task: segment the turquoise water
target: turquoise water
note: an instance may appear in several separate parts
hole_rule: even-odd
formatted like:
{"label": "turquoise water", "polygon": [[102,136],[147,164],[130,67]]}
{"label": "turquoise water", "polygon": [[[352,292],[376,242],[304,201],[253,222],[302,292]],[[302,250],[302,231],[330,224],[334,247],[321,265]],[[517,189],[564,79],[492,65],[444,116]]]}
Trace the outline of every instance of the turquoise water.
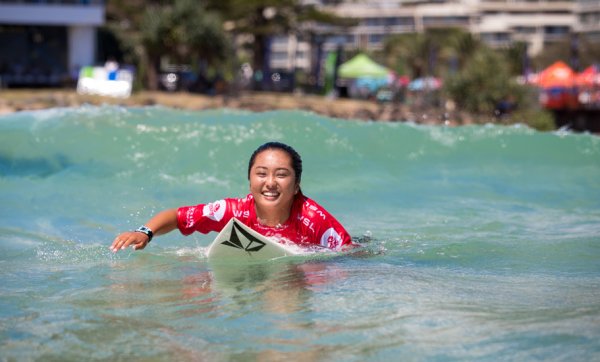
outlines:
{"label": "turquoise water", "polygon": [[[89,107],[9,114],[0,117],[0,359],[39,360],[301,360],[345,361],[502,360],[600,360],[600,137],[585,134],[541,133],[525,127],[475,126],[453,128],[331,119],[304,112],[251,113],[227,110],[194,112],[157,108]],[[303,190],[333,213],[357,239],[372,235],[361,255],[300,259],[246,266],[215,266],[208,263],[203,253],[215,234],[184,237],[176,233],[156,238],[145,251],[113,254],[107,249],[116,233],[139,226],[158,210],[247,194],[246,166],[251,151],[266,140],[280,140],[292,144],[304,158]]]}

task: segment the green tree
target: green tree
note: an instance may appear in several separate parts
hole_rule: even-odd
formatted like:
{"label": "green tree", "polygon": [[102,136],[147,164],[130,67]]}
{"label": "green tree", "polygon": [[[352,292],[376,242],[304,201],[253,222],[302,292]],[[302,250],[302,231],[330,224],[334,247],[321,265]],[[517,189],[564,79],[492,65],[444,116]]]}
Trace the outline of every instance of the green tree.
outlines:
{"label": "green tree", "polygon": [[[552,115],[548,112],[540,109],[536,90],[517,83],[515,75],[522,74],[525,46],[517,44],[512,48],[502,51],[493,50],[485,45],[463,30],[455,28],[431,29],[422,34],[404,34],[390,37],[383,48],[387,66],[393,69],[407,68],[410,76],[414,78],[426,75],[432,75],[444,78],[443,93],[455,102],[459,110],[477,114],[481,121],[496,121],[506,123],[525,123],[539,130],[553,129]],[[496,111],[502,102],[512,105],[509,114],[499,115]]]}
{"label": "green tree", "polygon": [[141,41],[145,48],[149,66],[148,71],[149,86],[152,90],[157,82],[156,72],[159,68],[161,57],[168,55],[171,60],[180,63],[194,64],[200,59],[205,61],[209,64],[216,64],[225,59],[228,52],[229,42],[223,30],[219,15],[215,12],[207,11],[194,0],[175,0],[173,4],[149,6],[145,11],[140,25],[141,31]]}
{"label": "green tree", "polygon": [[422,77],[425,72],[427,60],[427,56],[425,50],[425,35],[416,33],[402,34],[389,37],[384,44],[384,53],[385,63],[389,68],[393,69],[399,73],[407,73],[410,77],[415,78]]}
{"label": "green tree", "polygon": [[408,69],[408,75],[414,78],[426,76],[437,76],[442,77],[451,72],[460,69],[466,61],[481,45],[471,34],[459,28],[440,28],[438,29],[430,29],[423,33],[402,34],[390,37],[384,45],[385,62],[387,66],[395,70]]}
{"label": "green tree", "polygon": [[219,13],[209,11],[196,1],[188,0],[155,1],[147,0],[133,0],[125,2],[110,0],[107,3],[107,28],[114,32],[120,40],[124,50],[126,60],[138,65],[138,72],[145,80],[146,87],[150,89],[156,89],[158,85],[158,73],[161,56],[168,56],[175,61],[192,64],[202,60],[210,64],[217,64],[225,59],[230,42],[222,28]]}
{"label": "green tree", "polygon": [[264,69],[265,63],[265,55],[268,49],[268,38],[275,35],[304,34],[309,30],[304,25],[308,23],[318,23],[343,26],[354,25],[354,20],[341,18],[325,11],[318,10],[315,5],[307,4],[300,0],[208,0],[207,7],[221,13],[225,21],[229,22],[231,31],[237,34],[249,35],[247,44],[252,52],[252,61],[254,69]]}
{"label": "green tree", "polygon": [[532,67],[527,61],[528,57],[527,52],[527,43],[523,42],[516,42],[512,44],[503,52],[508,63],[510,73],[515,76],[519,75],[523,75],[527,71],[526,66]]}
{"label": "green tree", "polygon": [[134,64],[137,68],[137,75],[135,79],[134,88],[138,89],[142,87],[145,82],[147,66],[143,63],[145,50],[140,41],[140,32],[139,27],[145,6],[150,1],[140,0],[132,0],[124,2],[116,0],[106,0],[106,24],[100,33],[104,33],[104,38],[117,39],[111,52],[103,55],[106,57],[110,56],[115,57],[122,56],[117,59],[127,64]]}
{"label": "green tree", "polygon": [[486,47],[480,47],[473,55],[459,72],[446,78],[444,88],[447,93],[456,103],[459,108],[471,112],[492,115],[497,103],[510,97],[514,103],[518,103],[524,99],[524,89],[518,85],[510,73],[508,64],[504,58],[496,52]]}

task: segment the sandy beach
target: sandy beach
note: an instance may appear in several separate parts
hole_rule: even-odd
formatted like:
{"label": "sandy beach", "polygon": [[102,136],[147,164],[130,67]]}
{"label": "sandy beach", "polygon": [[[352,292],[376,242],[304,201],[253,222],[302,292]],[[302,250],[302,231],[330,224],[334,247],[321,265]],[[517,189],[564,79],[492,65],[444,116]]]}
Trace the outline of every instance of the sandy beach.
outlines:
{"label": "sandy beach", "polygon": [[443,112],[436,109],[430,109],[417,111],[403,104],[393,103],[379,103],[371,100],[339,99],[313,95],[282,93],[254,92],[244,92],[234,96],[220,95],[212,96],[183,92],[156,92],[144,91],[135,93],[128,99],[86,95],[81,95],[73,90],[63,89],[5,89],[0,91],[0,115],[20,111],[44,109],[58,107],[76,107],[84,104],[99,105],[105,104],[129,106],[139,106],[160,105],[174,108],[194,110],[201,110],[221,108],[243,109],[258,112],[273,110],[303,110],[337,118],[382,121],[409,121],[417,123],[432,124],[445,123],[451,125],[461,123],[468,123],[463,115],[459,123],[451,117],[442,117]]}

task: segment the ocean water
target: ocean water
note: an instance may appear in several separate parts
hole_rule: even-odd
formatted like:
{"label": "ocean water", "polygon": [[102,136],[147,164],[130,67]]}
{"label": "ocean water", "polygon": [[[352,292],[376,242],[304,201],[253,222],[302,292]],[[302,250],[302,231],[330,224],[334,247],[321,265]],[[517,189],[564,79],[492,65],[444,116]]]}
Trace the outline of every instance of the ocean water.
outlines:
{"label": "ocean water", "polygon": [[[0,117],[0,360],[182,360],[439,361],[466,360],[489,361],[600,361],[600,138],[589,134],[541,133],[525,127],[483,126],[448,127],[333,119],[297,111],[256,113],[228,110],[194,112],[160,108],[84,107],[8,114]],[[279,140],[293,145],[304,159],[303,191],[333,213],[356,239],[364,242],[362,253],[326,258],[312,257],[250,265],[214,266],[203,255],[214,234],[183,237],[177,232],[156,238],[144,251],[112,253],[108,247],[118,232],[135,228],[161,209],[247,195],[246,171],[249,154],[267,140]]]}

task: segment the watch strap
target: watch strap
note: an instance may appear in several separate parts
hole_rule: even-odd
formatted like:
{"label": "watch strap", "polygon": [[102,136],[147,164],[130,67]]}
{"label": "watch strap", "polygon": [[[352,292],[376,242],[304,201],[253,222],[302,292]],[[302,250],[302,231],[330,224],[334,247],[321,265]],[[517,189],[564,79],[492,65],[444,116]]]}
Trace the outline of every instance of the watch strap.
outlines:
{"label": "watch strap", "polygon": [[148,236],[148,242],[150,242],[152,240],[153,236],[153,231],[149,228],[145,226],[140,226],[139,228],[135,230],[135,232],[139,232],[144,234]]}

